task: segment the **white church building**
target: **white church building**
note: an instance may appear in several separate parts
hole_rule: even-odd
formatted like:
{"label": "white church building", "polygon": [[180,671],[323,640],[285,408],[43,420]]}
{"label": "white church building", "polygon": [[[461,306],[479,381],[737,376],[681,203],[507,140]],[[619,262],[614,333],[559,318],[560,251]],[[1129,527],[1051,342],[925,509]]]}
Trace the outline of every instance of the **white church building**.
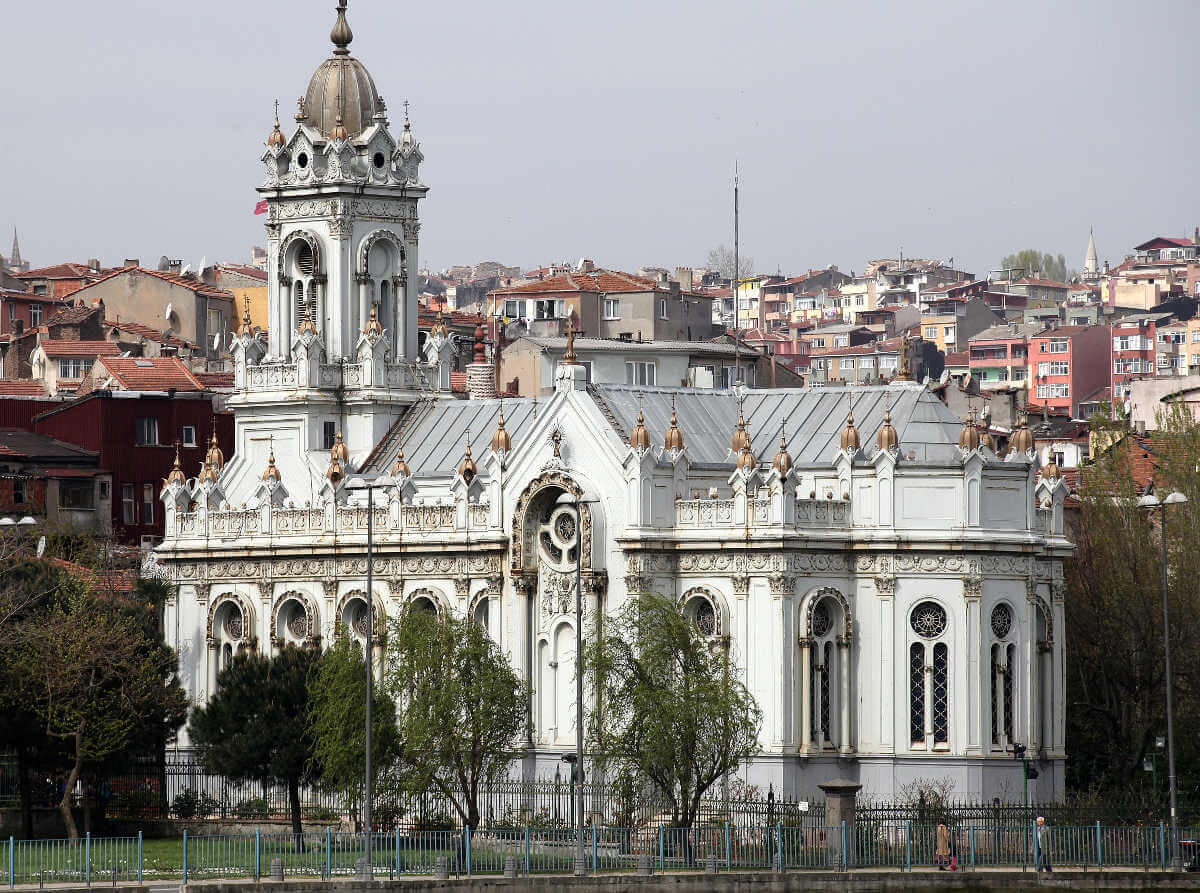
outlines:
{"label": "white church building", "polygon": [[[334,51],[312,77],[289,137],[276,122],[264,155],[269,263],[269,338],[243,325],[234,344],[236,448],[228,462],[214,444],[202,469],[174,470],[162,489],[167,531],[156,560],[176,586],[165,620],[166,638],[180,654],[183,683],[195,703],[206,702],[222,665],[247,648],[270,654],[292,643],[329,643],[341,628],[361,638],[370,603],[380,631],[409,604],[481,622],[532,688],[523,776],[544,777],[574,744],[574,578],[580,560],[587,613],[612,612],[640,591],[668,594],[729,659],[764,711],[760,753],[744,771],[749,780],[787,796],[803,796],[833,777],[857,779],[868,793],[887,797],[914,779],[952,777],[957,797],[1020,797],[1023,782],[1010,745],[1021,742],[1040,763],[1039,798],[1062,795],[1064,782],[1063,561],[1072,551],[1063,534],[1064,485],[1053,466],[1038,471],[1028,428],[1016,431],[1009,455],[998,457],[984,431],[961,423],[921,384],[904,380],[880,387],[730,391],[589,384],[582,364],[561,363],[553,395],[539,399],[452,399],[448,379],[454,348],[441,326],[418,342],[417,303],[421,152],[406,117],[398,139],[369,72],[348,50],[352,37],[343,0],[332,35]],[[379,475],[393,479],[374,493],[374,591],[366,593],[367,494],[347,482]],[[582,524],[556,499],[565,492],[582,499]],[[486,388],[486,364],[478,364],[476,384]]]}

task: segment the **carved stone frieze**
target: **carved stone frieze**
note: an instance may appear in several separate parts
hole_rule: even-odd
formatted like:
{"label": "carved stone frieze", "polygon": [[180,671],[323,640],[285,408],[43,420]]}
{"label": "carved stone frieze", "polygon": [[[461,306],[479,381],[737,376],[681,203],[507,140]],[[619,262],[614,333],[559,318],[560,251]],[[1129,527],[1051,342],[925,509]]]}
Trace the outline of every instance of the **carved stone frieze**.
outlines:
{"label": "carved stone frieze", "polygon": [[976,574],[969,574],[963,577],[963,595],[965,599],[972,600],[977,600],[981,598],[982,594],[983,577]]}
{"label": "carved stone frieze", "polygon": [[646,573],[639,573],[634,572],[628,573],[624,576],[625,587],[628,593],[633,594],[646,593],[650,592],[653,585],[653,575]]}
{"label": "carved stone frieze", "polygon": [[453,580],[456,598],[460,600],[464,599],[468,596],[470,587],[470,578],[465,576],[456,576]]}
{"label": "carved stone frieze", "polygon": [[750,576],[742,574],[735,574],[730,579],[731,589],[735,597],[744,598],[748,597],[750,582]]}
{"label": "carved stone frieze", "polygon": [[896,580],[895,576],[888,574],[877,574],[874,578],[874,583],[877,595],[884,598],[890,598],[894,597]]}
{"label": "carved stone frieze", "polygon": [[796,582],[796,576],[787,574],[771,574],[768,578],[771,593],[773,597],[780,598],[786,595],[790,595],[794,594]]}
{"label": "carved stone frieze", "polygon": [[1013,555],[985,555],[980,557],[980,570],[986,576],[1005,576],[1018,577],[1027,576],[1032,570],[1031,558],[1027,556]]}

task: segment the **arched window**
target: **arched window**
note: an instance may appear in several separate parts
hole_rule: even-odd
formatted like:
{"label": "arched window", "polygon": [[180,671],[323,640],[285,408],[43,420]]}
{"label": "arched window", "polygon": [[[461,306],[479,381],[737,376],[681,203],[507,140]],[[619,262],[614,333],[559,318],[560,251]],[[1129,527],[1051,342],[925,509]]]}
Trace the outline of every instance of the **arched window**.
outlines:
{"label": "arched window", "polygon": [[800,668],[803,678],[801,684],[802,714],[799,720],[802,748],[807,751],[839,749],[846,753],[852,749],[851,720],[850,637],[852,628],[848,615],[848,605],[840,593],[830,589],[818,593],[802,614]]}
{"label": "arched window", "polygon": [[472,612],[472,621],[486,632],[489,628],[489,605],[490,599],[486,597],[480,597],[476,603]]}
{"label": "arched window", "polygon": [[282,596],[274,618],[274,627],[272,631],[272,643],[276,648],[288,645],[299,645],[311,642],[316,634],[316,617],[311,615],[310,610],[302,594],[294,591],[286,593]]}
{"label": "arched window", "polygon": [[299,240],[296,245],[292,274],[295,305],[293,327],[298,327],[306,316],[316,327],[321,328],[323,321],[320,315],[314,278],[318,264],[318,260],[311,245],[307,241]]}
{"label": "arched window", "polygon": [[707,593],[700,591],[687,595],[683,608],[683,614],[691,620],[701,635],[707,637],[716,637],[722,632],[717,609],[713,601]]}
{"label": "arched window", "polygon": [[1013,738],[1013,723],[1014,709],[1013,705],[1016,647],[1011,644],[1004,644],[1010,635],[1013,625],[1013,611],[1007,603],[999,603],[993,607],[990,617],[990,629],[995,641],[990,650],[991,739],[994,750],[1005,750]]}
{"label": "arched window", "polygon": [[1032,658],[1030,689],[1033,701],[1030,719],[1032,727],[1030,737],[1030,750],[1052,747],[1053,731],[1053,627],[1048,605],[1040,598],[1035,598],[1034,625],[1034,648]]}
{"label": "arched window", "polygon": [[420,613],[435,617],[439,615],[437,606],[432,597],[428,595],[418,595],[412,599],[409,604],[409,610],[415,613]]}
{"label": "arched window", "polygon": [[227,598],[218,602],[213,612],[210,633],[210,691],[216,691],[219,673],[228,667],[234,658],[246,649],[249,624],[240,604],[231,598]]}
{"label": "arched window", "polygon": [[909,626],[916,638],[909,646],[910,719],[910,740],[913,747],[919,749],[943,749],[949,746],[949,687],[950,665],[948,645],[946,640],[949,624],[945,609],[934,601],[922,601],[915,606],[910,614]]}

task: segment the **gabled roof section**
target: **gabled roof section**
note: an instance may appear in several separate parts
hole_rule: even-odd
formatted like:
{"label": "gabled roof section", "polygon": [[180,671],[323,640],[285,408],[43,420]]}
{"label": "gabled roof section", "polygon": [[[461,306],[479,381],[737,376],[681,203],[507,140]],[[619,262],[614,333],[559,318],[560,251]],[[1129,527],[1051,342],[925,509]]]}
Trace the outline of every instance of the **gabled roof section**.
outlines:
{"label": "gabled roof section", "polygon": [[140,274],[156,278],[191,291],[197,294],[210,297],[225,298],[233,301],[234,295],[230,292],[197,279],[139,267],[125,267],[110,272],[84,287],[83,291],[92,286],[126,274]]}
{"label": "gabled roof section", "polygon": [[162,332],[144,324],[131,322],[110,322],[106,321],[105,325],[120,332],[140,337],[146,340],[155,342],[166,346],[189,349],[198,349],[196,344],[177,337],[167,332]]}
{"label": "gabled roof section", "polygon": [[[570,272],[536,281],[494,290],[488,294],[500,296],[575,293],[607,293],[611,294],[653,292],[666,292],[670,290],[654,280],[619,271],[598,269],[587,272]],[[682,292],[700,297],[711,297],[710,293]]]}
{"label": "gabled roof section", "polygon": [[21,429],[7,428],[0,430],[0,456],[15,458],[22,458],[34,461],[64,461],[95,460],[100,454],[49,436],[38,434]]}
{"label": "gabled roof section", "polygon": [[68,262],[12,274],[21,279],[83,279],[87,278],[98,279],[104,274],[97,270],[91,268],[85,264],[77,264]]}
{"label": "gabled roof section", "polygon": [[121,351],[119,346],[107,341],[57,340],[43,340],[39,346],[48,357],[114,357],[119,355]]}
{"label": "gabled roof section", "polygon": [[125,391],[202,391],[207,388],[197,379],[177,357],[140,358],[104,356],[98,360],[98,364],[120,383]]}

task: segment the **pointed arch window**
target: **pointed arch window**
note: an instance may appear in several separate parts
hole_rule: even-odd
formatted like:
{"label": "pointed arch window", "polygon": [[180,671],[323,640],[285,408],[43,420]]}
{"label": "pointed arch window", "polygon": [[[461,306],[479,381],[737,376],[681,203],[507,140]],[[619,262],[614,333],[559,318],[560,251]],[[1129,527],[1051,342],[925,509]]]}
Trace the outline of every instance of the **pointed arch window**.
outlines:
{"label": "pointed arch window", "polygon": [[1013,628],[1013,613],[1009,604],[1001,602],[993,607],[990,617],[990,629],[995,640],[990,650],[990,682],[991,706],[990,717],[991,739],[993,749],[1003,751],[1014,738],[1014,701],[1016,665],[1016,645],[1007,641]]}
{"label": "pointed arch window", "polygon": [[828,595],[819,594],[800,619],[805,633],[800,640],[799,666],[803,677],[800,688],[802,710],[799,719],[801,749],[806,752],[838,749],[845,753],[853,750],[851,728],[851,677],[850,646],[852,625],[848,616],[848,606],[840,594],[830,590]]}

